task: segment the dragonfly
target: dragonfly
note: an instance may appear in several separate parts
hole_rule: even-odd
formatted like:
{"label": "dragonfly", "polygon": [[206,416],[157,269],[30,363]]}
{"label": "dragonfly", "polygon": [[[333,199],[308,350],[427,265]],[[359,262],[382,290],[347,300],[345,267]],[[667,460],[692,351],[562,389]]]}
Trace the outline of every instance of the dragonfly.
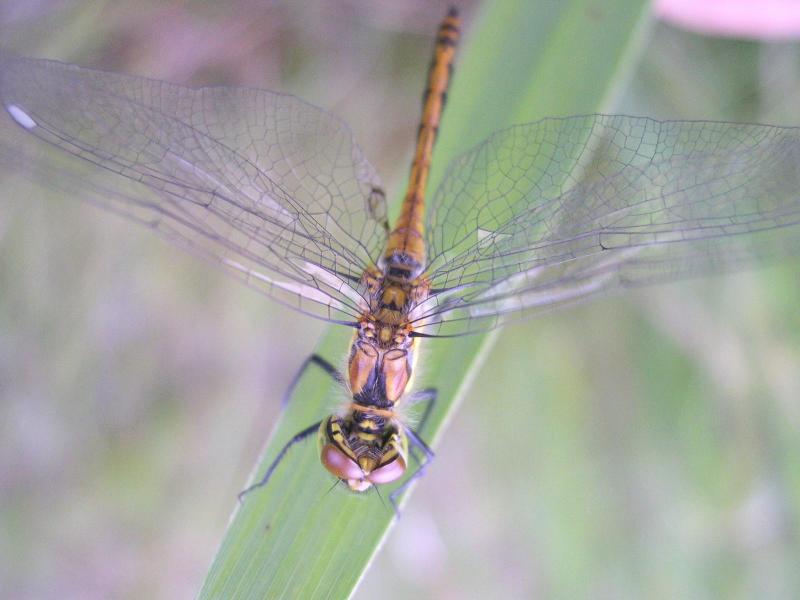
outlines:
{"label": "dragonfly", "polygon": [[[462,27],[457,11],[451,9],[438,28],[407,190],[396,222],[389,224],[386,197],[377,172],[360,150],[347,126],[332,114],[291,95],[239,87],[190,88],[161,81],[91,70],[58,62],[0,54],[0,100],[7,123],[57,151],[48,154],[47,185],[89,201],[155,231],[176,246],[200,256],[257,291],[304,314],[353,329],[353,337],[343,370],[316,354],[308,359],[295,380],[312,364],[321,368],[347,389],[348,401],[342,410],[306,427],[286,442],[263,476],[242,493],[264,486],[293,446],[317,433],[322,466],[355,493],[405,479],[392,493],[392,499],[423,471],[434,455],[419,433],[436,395],[433,389],[411,391],[419,345],[429,338],[469,335],[618,290],[740,268],[798,253],[800,230],[800,128],[707,121],[661,121],[643,117],[595,114],[543,119],[498,131],[451,162],[437,190],[428,197],[427,180]],[[408,425],[402,409],[418,402],[428,402],[419,427]],[[410,458],[417,461],[417,470],[409,474]],[[2,161],[18,166],[12,153]]]}

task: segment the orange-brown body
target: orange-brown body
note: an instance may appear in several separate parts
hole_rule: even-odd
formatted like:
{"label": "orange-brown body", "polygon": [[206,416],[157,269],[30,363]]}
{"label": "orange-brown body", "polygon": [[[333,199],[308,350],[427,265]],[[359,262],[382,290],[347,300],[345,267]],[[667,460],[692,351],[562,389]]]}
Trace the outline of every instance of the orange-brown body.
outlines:
{"label": "orange-brown body", "polygon": [[451,10],[438,29],[434,54],[423,99],[423,111],[407,189],[395,227],[390,231],[385,251],[377,264],[366,270],[361,279],[365,301],[349,355],[346,375],[352,396],[346,415],[332,415],[321,422],[319,432],[322,464],[355,491],[364,491],[372,485],[395,481],[405,473],[408,456],[408,436],[394,410],[409,385],[414,367],[416,339],[413,335],[413,310],[429,295],[429,284],[424,274],[426,259],[424,236],[425,190],[435,141],[450,79],[460,23],[455,8]]}
{"label": "orange-brown body", "polygon": [[351,391],[355,399],[367,392],[374,403],[380,398],[381,408],[389,408],[400,399],[409,383],[413,369],[415,341],[409,315],[413,307],[427,298],[429,290],[428,281],[422,276],[426,259],[424,235],[425,192],[433,149],[449,84],[459,32],[460,20],[452,10],[438,28],[434,55],[427,78],[427,85],[423,98],[423,111],[407,189],[398,219],[389,235],[387,246],[379,265],[369,269],[362,278],[369,300],[359,322],[360,326],[354,338],[348,363],[348,375]]}

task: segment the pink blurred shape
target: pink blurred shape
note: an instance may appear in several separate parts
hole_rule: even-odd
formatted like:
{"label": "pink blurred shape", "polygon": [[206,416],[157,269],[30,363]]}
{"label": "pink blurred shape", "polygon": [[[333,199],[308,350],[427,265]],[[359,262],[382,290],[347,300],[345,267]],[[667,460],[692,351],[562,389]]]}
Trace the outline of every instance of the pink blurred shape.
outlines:
{"label": "pink blurred shape", "polygon": [[654,11],[656,16],[677,26],[705,34],[723,36],[773,40],[800,39],[800,0],[654,0]]}

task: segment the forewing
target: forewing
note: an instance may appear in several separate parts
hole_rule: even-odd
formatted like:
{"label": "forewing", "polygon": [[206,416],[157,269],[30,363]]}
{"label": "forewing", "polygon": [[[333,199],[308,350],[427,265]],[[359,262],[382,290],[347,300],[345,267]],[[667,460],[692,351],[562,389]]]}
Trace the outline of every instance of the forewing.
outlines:
{"label": "forewing", "polygon": [[738,268],[757,261],[777,258],[800,251],[800,129],[716,122],[664,121],[624,116],[591,115],[541,121],[501,131],[453,163],[431,203],[429,234],[431,297],[416,310],[417,323],[427,334],[451,335],[491,328],[507,319],[573,303],[600,292]]}
{"label": "forewing", "polygon": [[257,289],[289,305],[328,319],[349,319],[359,311],[358,278],[379,254],[385,242],[385,201],[377,175],[355,143],[349,130],[336,117],[295,97],[256,89],[217,87],[193,89],[164,82],[85,69],[53,61],[20,58],[4,54],[0,56],[0,100],[8,113],[25,131],[79,159],[103,168],[83,170],[75,159],[43,154],[49,172],[43,184],[73,193],[156,229],[176,244],[209,258]]}

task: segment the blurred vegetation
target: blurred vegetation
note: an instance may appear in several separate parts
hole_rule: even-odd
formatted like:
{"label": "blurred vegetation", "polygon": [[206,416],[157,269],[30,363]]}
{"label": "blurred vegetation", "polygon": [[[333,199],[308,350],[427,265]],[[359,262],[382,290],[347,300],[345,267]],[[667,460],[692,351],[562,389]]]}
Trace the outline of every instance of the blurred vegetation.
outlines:
{"label": "blurred vegetation", "polygon": [[[662,287],[583,306],[504,331],[438,448],[437,457],[356,597],[676,597],[795,598],[800,592],[798,569],[800,341],[800,260],[756,272]],[[226,525],[231,504],[276,417],[281,394],[323,327],[275,306],[144,232],[86,206],[55,198],[33,199],[8,186],[0,189],[0,596],[12,598],[99,597],[187,597],[198,588]],[[430,36],[445,7],[426,2],[180,3],[83,2],[0,2],[0,40],[21,53],[180,81],[241,83],[289,91],[331,109],[348,121],[390,190],[402,185],[418,110],[421,70],[428,60]],[[797,45],[711,40],[655,25],[640,64],[617,104],[619,111],[653,116],[800,123],[800,50]]]}

